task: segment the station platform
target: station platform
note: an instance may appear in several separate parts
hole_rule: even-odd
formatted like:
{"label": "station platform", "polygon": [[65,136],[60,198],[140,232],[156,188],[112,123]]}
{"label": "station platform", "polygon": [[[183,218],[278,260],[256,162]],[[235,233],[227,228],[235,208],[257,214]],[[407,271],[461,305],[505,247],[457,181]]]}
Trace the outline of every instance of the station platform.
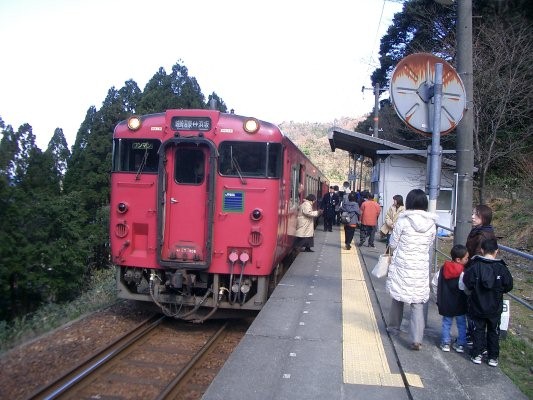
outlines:
{"label": "station platform", "polygon": [[[527,398],[498,367],[472,364],[468,353],[444,352],[439,348],[441,325],[441,318],[434,302],[430,299],[423,345],[420,351],[410,350],[408,333],[409,307],[405,307],[400,335],[392,336],[387,333],[385,323],[389,311],[391,300],[385,289],[385,278],[377,279],[369,275],[380,254],[385,251],[385,243],[376,240],[376,248],[352,246],[351,250],[344,250],[344,229],[336,225],[331,232],[324,232],[320,225],[315,232],[315,252],[300,253],[233,353],[203,396],[203,400],[228,399],[278,400],[343,399],[429,399],[433,400],[446,399],[507,399],[522,400]],[[358,243],[359,233],[357,229],[354,241]]]}

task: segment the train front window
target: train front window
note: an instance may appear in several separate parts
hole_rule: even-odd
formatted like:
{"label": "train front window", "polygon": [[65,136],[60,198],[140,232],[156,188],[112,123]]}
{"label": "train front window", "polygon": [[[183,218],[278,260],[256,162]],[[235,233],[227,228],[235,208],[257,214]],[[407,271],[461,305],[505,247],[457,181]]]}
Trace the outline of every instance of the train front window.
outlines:
{"label": "train front window", "polygon": [[262,178],[278,178],[281,176],[282,162],[282,146],[278,143],[252,142],[239,142],[227,141],[220,144],[219,149],[219,174],[227,176]]}
{"label": "train front window", "polygon": [[181,147],[176,150],[175,171],[175,179],[177,183],[186,184],[200,184],[203,182],[205,173],[205,163],[203,151],[197,147],[192,148],[186,147]]}
{"label": "train front window", "polygon": [[156,173],[158,169],[158,152],[161,142],[155,139],[114,139],[113,146],[113,172],[153,173]]}

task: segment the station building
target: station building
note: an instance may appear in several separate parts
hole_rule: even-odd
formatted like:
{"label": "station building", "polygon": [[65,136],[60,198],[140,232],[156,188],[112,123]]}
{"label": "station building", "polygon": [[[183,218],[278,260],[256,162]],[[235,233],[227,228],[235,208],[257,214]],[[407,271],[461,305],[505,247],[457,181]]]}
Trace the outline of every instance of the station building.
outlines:
{"label": "station building", "polygon": [[[378,221],[378,227],[384,222],[385,213],[392,204],[394,195],[403,195],[404,201],[410,189],[418,189],[427,190],[428,174],[428,160],[427,153],[421,154],[418,150],[365,134],[336,127],[328,129],[328,139],[332,151],[343,150],[349,153],[350,163],[348,178],[352,190],[367,189],[373,193],[382,207],[382,212]],[[439,217],[438,224],[453,229],[455,225],[456,196],[454,191],[456,186],[455,161],[442,157],[440,188],[436,212]],[[363,166],[364,162],[370,166],[370,174],[365,174]],[[438,234],[447,235],[447,231],[440,229]]]}

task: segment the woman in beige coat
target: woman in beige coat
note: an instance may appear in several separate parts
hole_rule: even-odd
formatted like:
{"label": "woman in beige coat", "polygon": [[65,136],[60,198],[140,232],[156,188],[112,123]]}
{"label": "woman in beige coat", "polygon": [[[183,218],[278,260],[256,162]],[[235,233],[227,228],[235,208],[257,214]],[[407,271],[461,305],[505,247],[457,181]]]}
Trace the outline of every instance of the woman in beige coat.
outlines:
{"label": "woman in beige coat", "polygon": [[393,203],[388,210],[385,217],[385,223],[381,226],[380,230],[383,235],[387,237],[386,243],[388,247],[390,238],[395,224],[398,218],[399,214],[405,210],[405,207],[403,201],[403,197],[400,195],[394,195],[393,198]]}
{"label": "woman in beige coat", "polygon": [[310,248],[314,246],[314,218],[318,217],[322,212],[313,209],[313,206],[316,200],[316,196],[312,194],[309,194],[299,207],[295,237],[296,235],[296,247],[299,248],[303,247],[305,252],[312,252],[314,251]]}

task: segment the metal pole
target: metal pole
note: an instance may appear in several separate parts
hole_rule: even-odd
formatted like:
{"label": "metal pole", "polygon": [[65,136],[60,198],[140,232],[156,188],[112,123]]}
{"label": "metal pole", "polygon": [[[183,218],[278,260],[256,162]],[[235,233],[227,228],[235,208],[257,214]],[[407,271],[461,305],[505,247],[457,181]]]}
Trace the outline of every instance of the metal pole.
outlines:
{"label": "metal pole", "polygon": [[379,124],[379,101],[380,87],[379,83],[376,83],[374,91],[375,99],[374,120],[374,122],[373,137],[378,138]]}
{"label": "metal pole", "polygon": [[433,88],[433,102],[434,106],[433,111],[432,138],[430,154],[429,199],[428,211],[434,213],[436,210],[437,199],[439,192],[440,182],[441,160],[440,138],[441,120],[442,97],[443,75],[443,63],[435,63],[435,80]]}
{"label": "metal pole", "polygon": [[457,134],[457,164],[456,171],[458,175],[457,200],[458,206],[456,212],[457,223],[454,229],[454,244],[464,244],[471,229],[471,216],[473,201],[473,167],[474,163],[473,146],[473,72],[472,49],[472,0],[458,0],[457,29],[457,70],[465,86],[466,98],[466,110],[456,130]]}

